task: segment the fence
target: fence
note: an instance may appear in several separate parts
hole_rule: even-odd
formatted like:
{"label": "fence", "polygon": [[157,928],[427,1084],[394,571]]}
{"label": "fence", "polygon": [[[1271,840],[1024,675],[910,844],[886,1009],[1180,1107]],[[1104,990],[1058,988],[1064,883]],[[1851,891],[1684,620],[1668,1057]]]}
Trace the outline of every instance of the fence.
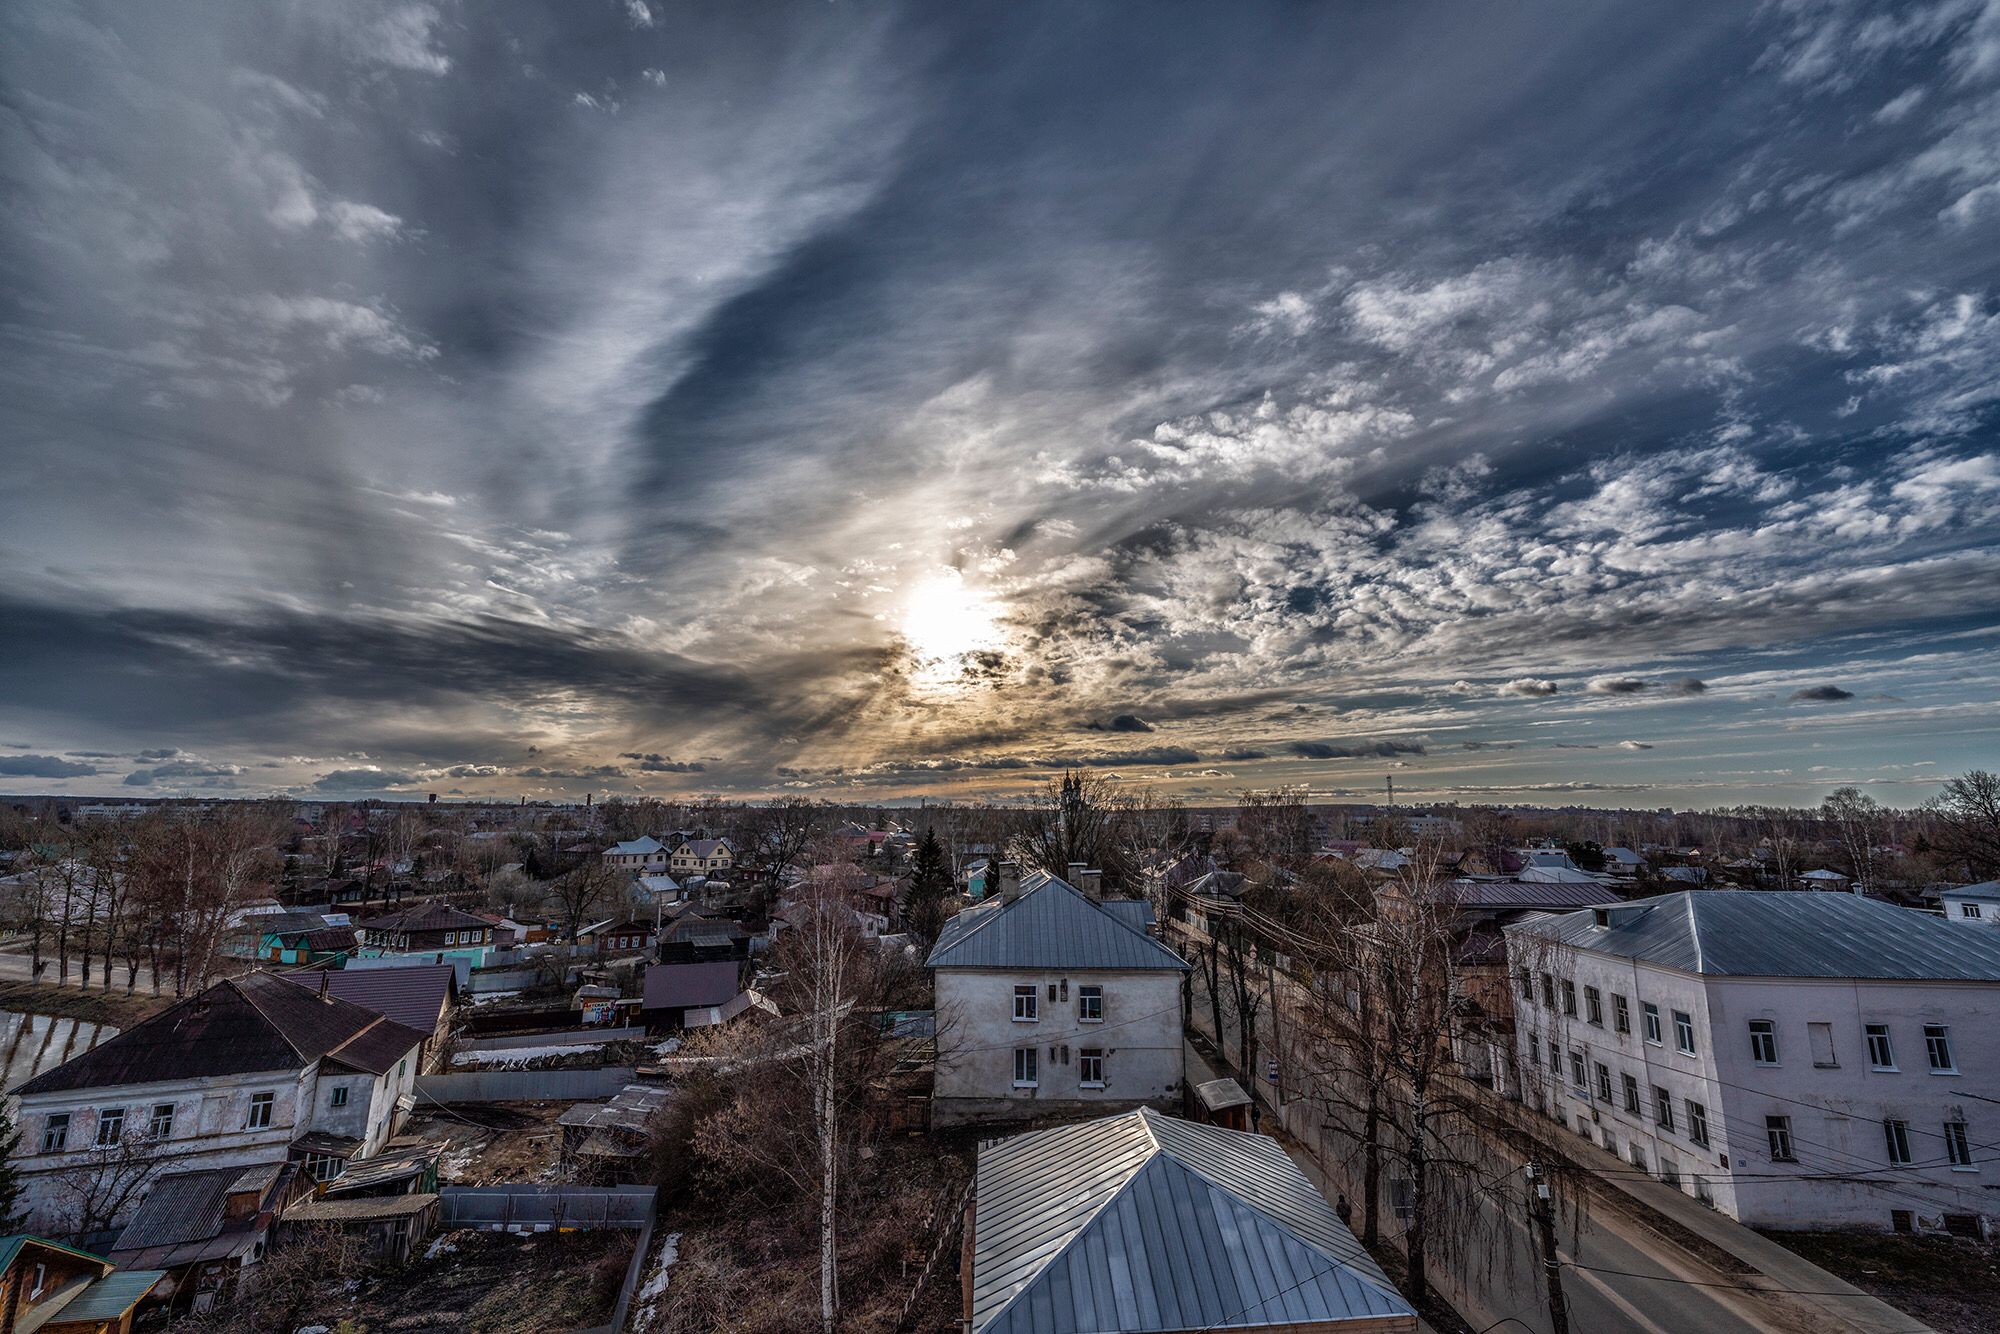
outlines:
{"label": "fence", "polygon": [[459,1044],[461,1051],[503,1051],[550,1047],[582,1047],[607,1043],[616,1040],[645,1038],[646,1030],[642,1027],[620,1027],[533,1034],[525,1034],[467,1040]]}
{"label": "fence", "polygon": [[586,1101],[609,1098],[638,1078],[635,1067],[618,1067],[578,1070],[480,1071],[418,1076],[415,1089],[420,1104],[557,1101]]}
{"label": "fence", "polygon": [[439,1194],[444,1227],[522,1231],[613,1228],[637,1230],[635,1245],[610,1322],[577,1334],[616,1334],[624,1328],[651,1249],[655,1220],[655,1188],[631,1186],[597,1187],[520,1185],[488,1187],[443,1187]]}

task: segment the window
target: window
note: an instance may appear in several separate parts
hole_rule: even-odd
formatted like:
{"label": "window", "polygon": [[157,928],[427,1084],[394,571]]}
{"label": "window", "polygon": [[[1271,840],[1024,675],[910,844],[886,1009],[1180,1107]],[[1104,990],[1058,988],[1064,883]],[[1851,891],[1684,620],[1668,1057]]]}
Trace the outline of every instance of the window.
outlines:
{"label": "window", "polygon": [[1749,1025],[1751,1052],[1754,1063],[1761,1065],[1776,1065],[1778,1061],[1774,1022],[1769,1020],[1750,1020]]}
{"label": "window", "polygon": [[1661,1045],[1662,1037],[1660,1013],[1657,1006],[1651,1003],[1643,1003],[1644,1033],[1644,1040],[1653,1045]]}
{"label": "window", "polygon": [[1577,993],[1575,983],[1569,979],[1563,979],[1561,983],[1563,1013],[1569,1017],[1576,1017],[1578,1013]]}
{"label": "window", "polygon": [[330,1094],[329,1105],[334,1108],[340,1108],[348,1105],[350,1090],[346,1085],[333,1087]]}
{"label": "window", "polygon": [[1647,1172],[1648,1166],[1645,1151],[1639,1143],[1633,1142],[1630,1146],[1630,1160],[1634,1167],[1641,1172]]}
{"label": "window", "polygon": [[271,1092],[260,1092],[252,1096],[245,1124],[246,1129],[268,1128],[272,1123],[272,1117],[275,1095]]}
{"label": "window", "polygon": [[1598,1101],[1608,1104],[1612,1101],[1612,1084],[1609,1070],[1604,1063],[1598,1062],[1594,1066],[1596,1093]]}
{"label": "window", "polygon": [[1661,1132],[1672,1133],[1675,1129],[1675,1121],[1673,1104],[1671,1096],[1665,1088],[1654,1086],[1655,1115]]}
{"label": "window", "polygon": [[1079,1079],[1082,1087],[1091,1088],[1104,1088],[1104,1061],[1102,1049],[1094,1048],[1081,1048],[1079,1052],[1078,1061]]}
{"label": "window", "polygon": [[1972,1160],[1967,1123],[1962,1120],[1949,1120],[1944,1123],[1944,1130],[1948,1161],[1954,1170],[1977,1170]]}
{"label": "window", "polygon": [[1552,975],[1547,972],[1540,973],[1542,996],[1542,1002],[1545,1007],[1553,1009],[1556,1003],[1554,981]]}
{"label": "window", "polygon": [[1622,1084],[1624,1110],[1635,1117],[1642,1115],[1640,1089],[1636,1077],[1627,1073],[1621,1076]]}
{"label": "window", "polygon": [[1527,1038],[1528,1048],[1528,1061],[1531,1066],[1539,1068],[1541,1064],[1540,1039],[1537,1035],[1530,1033]]}
{"label": "window", "polygon": [[1907,1122],[1899,1119],[1888,1119],[1884,1121],[1885,1138],[1889,1162],[1894,1165],[1907,1165],[1913,1162]]}
{"label": "window", "polygon": [[1899,1233],[1914,1233],[1914,1210],[1891,1210],[1892,1230]]}
{"label": "window", "polygon": [[101,1146],[116,1144],[122,1137],[124,1120],[124,1108],[107,1108],[100,1110],[96,1138],[96,1143]]}
{"label": "window", "polygon": [[1580,1090],[1587,1088],[1584,1057],[1580,1051],[1572,1049],[1570,1053],[1571,1077],[1573,1085]]}
{"label": "window", "polygon": [[1532,981],[1529,973],[1525,969],[1517,971],[1517,983],[1521,998],[1526,1001],[1532,1001],[1534,997]]}
{"label": "window", "polygon": [[1871,1023],[1865,1026],[1866,1037],[1871,1067],[1876,1070],[1892,1071],[1896,1069],[1888,1025]]}
{"label": "window", "polygon": [[1097,985],[1083,985],[1078,988],[1078,1020],[1083,1023],[1098,1023],[1103,1021],[1103,1002],[1102,987]]}
{"label": "window", "polygon": [[455,931],[447,931],[444,936],[444,943],[447,945],[456,945],[458,942],[458,933]]}
{"label": "window", "polygon": [[1709,1131],[1705,1105],[1689,1100],[1686,1103],[1688,1126],[1687,1134],[1690,1141],[1706,1148],[1709,1143]]}
{"label": "window", "polygon": [[1696,1051],[1694,1026],[1691,1016],[1686,1012],[1675,1010],[1673,1013],[1677,1050],[1683,1054],[1694,1055]]}
{"label": "window", "polygon": [[1961,917],[1969,919],[1978,919],[1982,917],[1982,910],[1981,905],[1972,903],[1963,903],[1961,907]]}
{"label": "window", "polygon": [[345,1168],[345,1161],[332,1155],[309,1153],[304,1160],[305,1171],[313,1180],[322,1182],[331,1180],[342,1174]]}
{"label": "window", "polygon": [[1614,1028],[1620,1034],[1630,1034],[1631,1028],[1629,1004],[1624,994],[1613,994]]}
{"label": "window", "polygon": [[1013,993],[1013,1022],[1035,1022],[1038,1018],[1038,990],[1034,985],[1015,986]]}
{"label": "window", "polygon": [[171,1138],[174,1132],[175,1110],[173,1103],[156,1104],[152,1109],[147,1131],[148,1136],[155,1139],[164,1139]]}
{"label": "window", "polygon": [[1037,1085],[1037,1063],[1038,1051],[1034,1048],[1017,1048],[1014,1052],[1014,1086],[1018,1088],[1031,1088]]}
{"label": "window", "polygon": [[1677,1190],[1681,1189],[1681,1179],[1677,1161],[1670,1156],[1662,1155],[1660,1162],[1660,1173],[1661,1179],[1664,1183]]}
{"label": "window", "polygon": [[70,1118],[68,1113],[50,1115],[45,1123],[41,1149],[42,1153],[56,1153],[66,1150],[67,1134]]}
{"label": "window", "polygon": [[1948,1027],[1943,1025],[1924,1025],[1924,1032],[1927,1058],[1931,1071],[1938,1073],[1956,1073],[1950,1042]]}
{"label": "window", "polygon": [[1790,1121],[1789,1116],[1766,1116],[1767,1139],[1772,1162],[1783,1163],[1796,1161],[1793,1152]]}
{"label": "window", "polygon": [[1602,995],[1598,988],[1586,986],[1584,992],[1587,1022],[1594,1026],[1603,1027],[1603,1014]]}

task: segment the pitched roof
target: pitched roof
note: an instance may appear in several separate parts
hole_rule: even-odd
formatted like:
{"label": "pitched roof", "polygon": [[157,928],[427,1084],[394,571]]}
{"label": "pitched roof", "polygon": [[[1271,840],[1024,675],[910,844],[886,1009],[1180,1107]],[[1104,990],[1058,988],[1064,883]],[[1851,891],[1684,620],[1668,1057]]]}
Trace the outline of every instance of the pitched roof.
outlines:
{"label": "pitched roof", "polygon": [[[1859,896],[1798,891],[1682,891],[1610,907],[1540,918],[1508,928],[1510,935],[1536,935],[1571,947],[1710,976],[2000,981],[2000,938],[2000,932],[1969,930],[1938,917]],[[1597,926],[1598,913],[1608,914],[1608,925]]]}
{"label": "pitched roof", "polygon": [[1098,1331],[1174,1331],[1412,1315],[1411,1309],[1275,1140],[1181,1120],[1145,1110],[1018,1136],[982,1147],[978,1161],[970,1328],[977,1334],[1094,1334]]}
{"label": "pitched roof", "polygon": [[64,1243],[27,1233],[17,1233],[0,1238],[0,1274],[11,1267],[16,1257],[25,1246],[36,1245],[63,1252],[84,1259],[108,1266],[110,1262],[102,1256]]}
{"label": "pitched roof", "polygon": [[608,850],[608,855],[650,856],[665,851],[664,845],[650,836],[643,836],[637,839],[616,844]]}
{"label": "pitched roof", "polygon": [[390,914],[364,921],[361,925],[364,930],[405,933],[486,928],[492,925],[487,921],[442,902],[430,901]]}
{"label": "pitched roof", "polygon": [[725,851],[734,856],[734,848],[725,837],[715,839],[694,839],[685,841],[677,851],[684,851],[697,858],[712,858],[720,851]]}
{"label": "pitched roof", "polygon": [[227,1196],[238,1191],[258,1190],[260,1203],[280,1173],[291,1165],[266,1164],[248,1167],[234,1166],[163,1174],[154,1180],[137,1211],[119,1236],[113,1256],[208,1240],[224,1230]]}
{"label": "pitched roof", "polygon": [[[320,997],[315,991],[271,972],[257,972],[217,983],[12,1090],[17,1095],[303,1068],[320,1057],[381,1074],[424,1036],[335,996]],[[400,1049],[383,1064],[384,1053],[400,1044]]]}
{"label": "pitched roof", "polygon": [[61,1307],[54,1317],[54,1323],[65,1324],[92,1320],[117,1322],[152,1291],[166,1275],[166,1270],[117,1270],[91,1283],[81,1294]]}
{"label": "pitched roof", "polygon": [[[449,963],[390,968],[323,970],[328,993],[422,1033],[433,1032],[449,999],[455,994],[455,968]],[[321,971],[295,974],[306,987],[318,988]]]}
{"label": "pitched roof", "polygon": [[1063,880],[1043,871],[1024,878],[1019,896],[1012,900],[992,899],[955,915],[944,927],[928,959],[927,967],[1046,968],[1125,970],[1188,969],[1187,963],[1126,918],[1124,912],[1109,910]]}
{"label": "pitched roof", "polygon": [[1441,895],[1460,908],[1572,909],[1619,902],[1619,894],[1594,877],[1582,882],[1531,880],[1524,874],[1519,880],[1495,881],[1451,880],[1442,887]]}
{"label": "pitched roof", "polygon": [[669,964],[649,963],[644,972],[643,1009],[680,1008],[719,1005],[731,1000],[740,992],[738,963],[731,961]]}
{"label": "pitched roof", "polygon": [[1946,888],[1941,891],[1941,897],[1979,901],[2000,901],[2000,881],[1989,881],[1976,884]]}

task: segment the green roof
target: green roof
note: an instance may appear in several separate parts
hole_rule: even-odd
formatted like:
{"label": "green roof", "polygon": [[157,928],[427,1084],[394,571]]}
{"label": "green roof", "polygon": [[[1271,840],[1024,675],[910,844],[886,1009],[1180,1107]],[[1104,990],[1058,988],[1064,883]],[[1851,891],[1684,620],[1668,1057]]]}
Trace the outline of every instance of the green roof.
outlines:
{"label": "green roof", "polygon": [[19,1233],[0,1238],[0,1273],[11,1266],[26,1243],[33,1243],[58,1250],[102,1264],[111,1263],[105,1257],[33,1234]]}
{"label": "green roof", "polygon": [[119,1270],[93,1283],[79,1296],[63,1306],[56,1318],[62,1322],[89,1320],[117,1320],[136,1305],[167,1275],[165,1270]]}

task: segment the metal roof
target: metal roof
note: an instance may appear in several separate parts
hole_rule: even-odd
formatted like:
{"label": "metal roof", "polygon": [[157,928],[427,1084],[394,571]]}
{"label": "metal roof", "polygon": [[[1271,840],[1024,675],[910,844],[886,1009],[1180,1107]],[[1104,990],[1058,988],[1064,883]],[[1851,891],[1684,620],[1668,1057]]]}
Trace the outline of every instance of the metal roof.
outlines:
{"label": "metal roof", "polygon": [[[1510,935],[1541,936],[1571,947],[1710,976],[2000,981],[2000,938],[2000,932],[1970,931],[1932,915],[1849,894],[1802,891],[1710,891],[1674,893],[1602,909],[1580,911],[1527,921],[1508,928]],[[1597,913],[1608,913],[1609,925],[1596,925]]]}
{"label": "metal roof", "polygon": [[94,1320],[117,1322],[152,1291],[166,1275],[165,1270],[117,1270],[91,1284],[77,1297],[60,1308],[52,1318],[52,1323],[65,1324]]}
{"label": "metal roof", "polygon": [[642,1008],[647,1009],[683,1008],[722,1005],[741,992],[738,963],[731,961],[664,964],[650,963],[644,969]]}
{"label": "metal roof", "polygon": [[1989,881],[1976,884],[1947,888],[1941,891],[1941,897],[1967,900],[2000,902],[2000,881]]}
{"label": "metal roof", "polygon": [[1019,896],[1013,900],[993,899],[955,915],[944,928],[926,963],[928,967],[1084,969],[1119,970],[1187,970],[1186,961],[1149,936],[1123,911],[1109,909],[1066,882],[1043,871],[1024,878]]}
{"label": "metal roof", "polygon": [[[396,968],[324,971],[328,993],[425,1034],[434,1032],[455,991],[455,970],[451,964],[425,964]],[[318,988],[318,973],[295,974],[306,986]]]}
{"label": "metal roof", "polygon": [[1554,882],[1531,880],[1525,874],[1518,880],[1495,881],[1453,880],[1444,884],[1440,896],[1461,908],[1525,908],[1568,909],[1620,902],[1619,894],[1593,876],[1585,882]]}
{"label": "metal roof", "polygon": [[1275,1140],[1184,1121],[1145,1110],[1015,1137],[981,1147],[978,1166],[972,1284],[972,1330],[977,1334],[1101,1334],[1106,1331],[1174,1331],[1220,1327],[1239,1328],[1378,1317],[1414,1316],[1412,1310]]}

